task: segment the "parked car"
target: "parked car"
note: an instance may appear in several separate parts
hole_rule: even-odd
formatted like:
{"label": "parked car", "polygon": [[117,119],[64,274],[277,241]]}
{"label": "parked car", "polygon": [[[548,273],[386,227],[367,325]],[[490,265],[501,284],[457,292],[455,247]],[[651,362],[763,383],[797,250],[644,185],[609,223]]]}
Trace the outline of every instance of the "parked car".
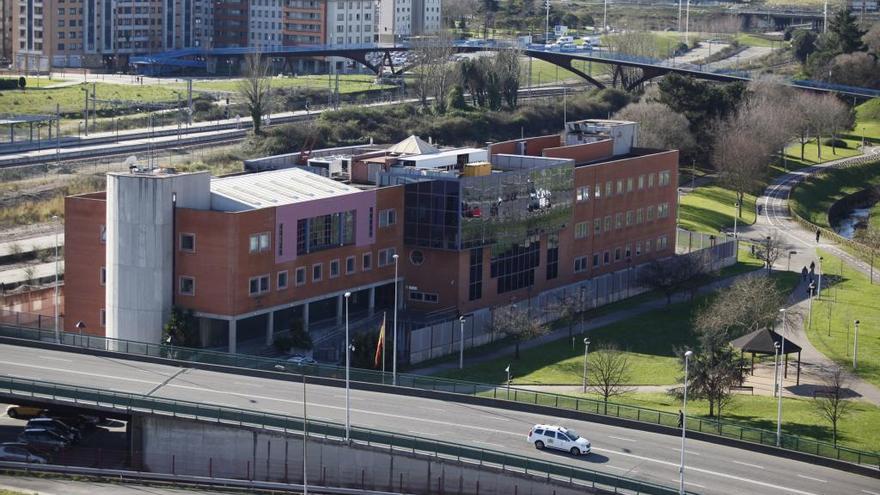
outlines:
{"label": "parked car", "polygon": [[31,419],[43,415],[45,410],[43,408],[31,406],[26,406],[12,405],[7,408],[6,413],[10,418],[17,419]]}
{"label": "parked car", "polygon": [[308,365],[316,365],[317,361],[310,357],[299,355],[293,355],[287,359],[287,363],[295,364],[299,366]]}
{"label": "parked car", "polygon": [[70,442],[65,438],[51,431],[44,428],[26,428],[18,437],[19,441],[25,443],[29,446],[40,451],[55,453],[69,446]]}
{"label": "parked car", "polygon": [[27,444],[14,442],[8,442],[0,444],[0,461],[17,462],[24,462],[42,464],[47,464],[47,458],[31,452]]}
{"label": "parked car", "polygon": [[70,426],[64,422],[58,419],[49,417],[42,417],[38,418],[34,418],[28,421],[26,428],[43,428],[59,435],[63,437],[72,443],[78,442],[81,438],[81,433],[78,428]]}
{"label": "parked car", "polygon": [[572,430],[556,425],[545,425],[537,424],[531,429],[527,437],[528,442],[533,444],[537,449],[552,448],[569,452],[574,455],[589,454],[591,450],[591,443]]}

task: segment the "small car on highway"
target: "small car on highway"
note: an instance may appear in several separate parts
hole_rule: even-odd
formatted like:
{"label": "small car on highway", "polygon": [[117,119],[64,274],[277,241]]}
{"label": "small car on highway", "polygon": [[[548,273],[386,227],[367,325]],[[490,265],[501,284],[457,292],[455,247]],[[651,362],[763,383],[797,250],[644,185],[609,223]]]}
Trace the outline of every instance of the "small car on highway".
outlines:
{"label": "small car on highway", "polygon": [[63,437],[72,443],[78,442],[81,438],[81,433],[79,429],[73,427],[58,419],[48,417],[32,418],[27,423],[26,428],[43,428],[59,435]]}
{"label": "small car on highway", "polygon": [[59,451],[64,448],[68,447],[70,443],[67,439],[55,433],[44,428],[27,428],[18,436],[18,440],[39,451],[50,452],[54,453]]}
{"label": "small car on highway", "polygon": [[14,442],[6,442],[1,444],[0,445],[0,461],[19,462],[24,462],[42,464],[46,464],[47,460],[45,457],[32,453],[28,448],[27,444]]}
{"label": "small car on highway", "polygon": [[300,366],[307,365],[316,365],[317,361],[310,357],[299,355],[293,355],[287,359],[287,363],[295,364]]}
{"label": "small car on highway", "polygon": [[7,408],[6,413],[10,418],[17,419],[23,419],[25,420],[41,416],[44,412],[44,409],[39,407],[27,406],[12,405]]}
{"label": "small car on highway", "polygon": [[527,441],[532,444],[538,449],[551,448],[569,452],[575,456],[585,454],[589,454],[591,450],[591,443],[572,430],[567,429],[563,426],[538,424],[532,427],[527,437]]}

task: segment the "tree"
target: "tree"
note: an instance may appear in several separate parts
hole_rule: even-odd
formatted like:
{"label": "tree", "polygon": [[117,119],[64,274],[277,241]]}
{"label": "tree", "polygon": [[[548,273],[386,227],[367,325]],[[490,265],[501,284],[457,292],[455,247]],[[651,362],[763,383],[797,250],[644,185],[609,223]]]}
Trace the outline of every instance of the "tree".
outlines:
{"label": "tree", "polygon": [[566,323],[568,330],[568,336],[570,340],[573,335],[573,328],[578,316],[583,314],[586,307],[585,290],[581,289],[570,292],[565,291],[549,304],[548,310],[559,320]]}
{"label": "tree", "polygon": [[688,288],[697,276],[705,273],[709,269],[703,257],[692,255],[682,255],[663,259],[653,260],[642,269],[640,276],[640,284],[665,293],[667,304],[671,304],[672,295],[681,290]]}
{"label": "tree", "polygon": [[526,341],[546,333],[547,328],[531,316],[528,309],[520,308],[513,303],[512,305],[496,308],[493,314],[491,325],[492,331],[505,335],[514,339],[515,343],[515,358],[519,360],[520,354],[520,346],[521,342]]}
{"label": "tree", "polygon": [[786,298],[773,279],[761,276],[749,276],[737,280],[730,286],[718,291],[716,297],[708,304],[698,309],[694,318],[694,326],[701,335],[711,332],[725,342],[760,329],[772,327],[777,319],[779,309],[785,304]]}
{"label": "tree", "polygon": [[872,26],[862,38],[863,43],[865,44],[868,51],[876,56],[880,56],[880,23],[874,23]]}
{"label": "tree", "polygon": [[[607,44],[610,51],[628,55],[647,57],[657,57],[658,55],[655,39],[649,32],[637,30],[628,31],[605,37],[602,44]],[[620,65],[605,65],[606,70],[611,78],[614,87],[629,88],[643,76],[643,71],[637,68],[627,67]]]}
{"label": "tree", "polygon": [[684,115],[677,113],[665,104],[654,102],[643,102],[629,104],[614,115],[613,119],[640,122],[638,145],[646,148],[692,150],[695,144],[694,138],[690,131],[688,120]]}
{"label": "tree", "polygon": [[868,228],[857,233],[857,241],[863,244],[868,248],[870,255],[870,283],[873,284],[874,276],[874,262],[875,258],[880,251],[880,228],[874,228],[869,225]]}
{"label": "tree", "polygon": [[162,343],[174,346],[189,347],[195,347],[199,345],[200,339],[196,320],[192,310],[174,306],[171,311],[168,322],[164,325]]}
{"label": "tree", "polygon": [[771,273],[773,265],[784,253],[785,247],[777,232],[774,231],[774,233],[766,237],[758,243],[755,250],[755,254],[758,259],[763,261],[767,270],[768,274]]}
{"label": "tree", "polygon": [[238,89],[243,100],[253,121],[254,135],[262,135],[262,117],[271,112],[271,77],[269,77],[269,69],[268,60],[259,53],[248,54],[244,59],[244,78],[239,82]]}
{"label": "tree", "polygon": [[[740,385],[744,378],[744,369],[740,360],[731,346],[711,333],[702,337],[700,352],[695,352],[690,359],[688,374],[688,394],[695,398],[706,400],[709,404],[709,416],[720,418],[723,411],[733,398],[730,387]],[[683,366],[684,360],[683,354],[681,360]]]}
{"label": "tree", "polygon": [[448,108],[456,110],[463,110],[467,108],[467,104],[464,96],[464,92],[462,86],[456,83],[450,90],[448,96]]}
{"label": "tree", "polygon": [[837,442],[837,434],[839,421],[849,413],[852,403],[848,398],[848,378],[841,366],[835,365],[824,370],[822,378],[823,390],[814,395],[814,405],[818,414],[821,418],[830,421],[832,428],[832,435],[834,446]]}
{"label": "tree", "polygon": [[833,139],[837,132],[842,129],[851,127],[853,122],[853,112],[849,107],[834,95],[826,93],[817,96],[812,103],[813,109],[812,113],[813,121],[813,127],[817,145],[817,153],[821,162],[822,156],[821,136],[828,135]]}
{"label": "tree", "polygon": [[837,55],[830,63],[829,68],[830,75],[828,80],[838,84],[861,87],[872,88],[880,88],[880,66],[875,56],[864,52],[853,52],[855,53]]}
{"label": "tree", "polygon": [[746,194],[758,192],[764,183],[768,170],[767,165],[769,156],[774,151],[761,137],[758,129],[752,126],[749,117],[744,114],[738,114],[717,124],[713,149],[711,156],[711,162],[718,174],[719,183],[737,193],[737,216],[741,216],[741,208]]}
{"label": "tree", "polygon": [[599,346],[598,351],[590,354],[588,366],[589,388],[603,398],[607,415],[607,401],[611,398],[623,395],[630,392],[632,388],[626,385],[630,380],[630,371],[627,353],[622,352],[614,343],[606,343]]}
{"label": "tree", "polygon": [[816,50],[816,42],[819,36],[811,30],[796,30],[792,37],[791,45],[795,58],[802,63],[806,62],[808,57]]}
{"label": "tree", "polygon": [[862,37],[867,33],[859,28],[856,18],[849,9],[840,9],[832,18],[829,22],[828,28],[828,32],[836,36],[838,45],[837,48],[841,53],[851,53],[857,51],[861,51],[865,49]]}
{"label": "tree", "polygon": [[498,88],[502,98],[510,108],[516,108],[517,104],[518,94],[522,76],[521,61],[521,54],[519,50],[513,49],[503,49],[496,52],[493,64],[493,71],[498,79]]}

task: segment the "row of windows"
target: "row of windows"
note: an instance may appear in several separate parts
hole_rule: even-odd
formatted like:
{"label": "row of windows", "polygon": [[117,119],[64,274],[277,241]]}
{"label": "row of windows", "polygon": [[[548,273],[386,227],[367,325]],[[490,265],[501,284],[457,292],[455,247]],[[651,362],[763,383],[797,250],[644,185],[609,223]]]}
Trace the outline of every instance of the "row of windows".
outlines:
{"label": "row of windows", "polygon": [[[614,181],[606,181],[604,185],[604,196],[609,197],[633,192],[634,189],[641,190],[653,188],[655,184],[659,187],[668,186],[671,179],[671,175],[669,171],[662,171],[656,174],[654,173],[639,175],[637,178],[631,177]],[[591,186],[579,186],[576,190],[576,202],[582,202],[589,201],[591,197]],[[597,199],[602,197],[603,193],[603,187],[602,183],[596,183],[592,190],[592,197]]]}
{"label": "row of windows", "polygon": [[[637,257],[649,253],[653,250],[660,251],[667,249],[668,245],[668,239],[666,234],[655,239],[649,239],[644,241],[637,241],[635,244],[635,251],[633,254],[633,244],[626,244],[625,246],[616,248],[612,251],[606,251],[603,253],[594,253],[592,256],[592,266],[596,268],[602,265],[607,265],[625,260],[630,260],[634,255]],[[579,256],[574,259],[574,273],[581,273],[587,271],[588,267],[588,256]]]}
{"label": "row of windows", "polygon": [[[608,215],[604,217],[604,223],[602,218],[597,218],[593,219],[593,229],[595,237],[600,235],[603,230],[607,232],[652,221],[656,218],[660,219],[669,217],[669,207],[668,203],[662,203],[656,206],[652,205],[646,208],[642,208],[616,213],[614,216]],[[575,239],[583,239],[588,237],[589,231],[589,221],[575,223],[574,233]]]}

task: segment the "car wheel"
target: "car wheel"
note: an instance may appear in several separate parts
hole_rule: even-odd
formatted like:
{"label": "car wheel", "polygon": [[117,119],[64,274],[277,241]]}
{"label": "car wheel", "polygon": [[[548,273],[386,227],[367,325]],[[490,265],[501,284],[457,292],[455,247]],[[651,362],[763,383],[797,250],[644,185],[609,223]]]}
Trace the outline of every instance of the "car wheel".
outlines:
{"label": "car wheel", "polygon": [[16,409],[10,409],[6,412],[9,417],[14,419],[18,419],[18,416],[15,410]]}
{"label": "car wheel", "polygon": [[536,441],[535,444],[536,449],[541,450],[544,448],[544,444],[543,442],[539,440],[540,441]]}
{"label": "car wheel", "polygon": [[570,450],[571,454],[575,456],[579,456],[581,452],[580,451],[577,447],[572,447]]}

